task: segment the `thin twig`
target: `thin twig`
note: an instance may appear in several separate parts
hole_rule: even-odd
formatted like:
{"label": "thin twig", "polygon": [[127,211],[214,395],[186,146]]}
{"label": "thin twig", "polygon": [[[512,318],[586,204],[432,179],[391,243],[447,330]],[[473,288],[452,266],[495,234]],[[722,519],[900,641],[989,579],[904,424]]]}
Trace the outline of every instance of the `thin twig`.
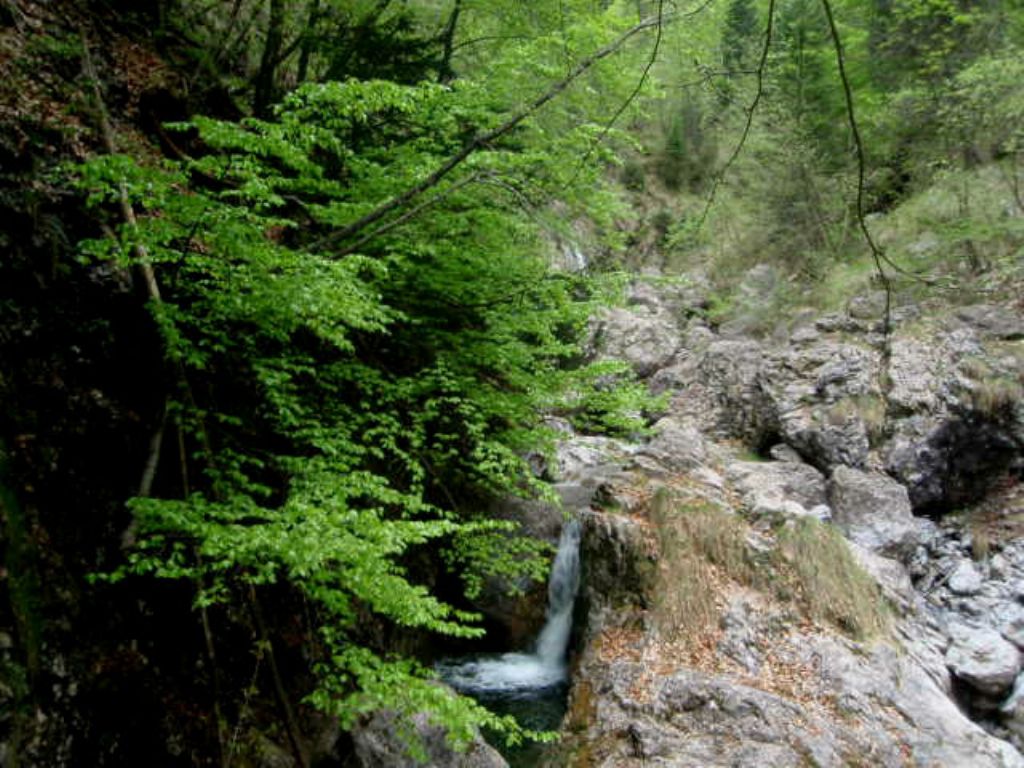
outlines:
{"label": "thin twig", "polygon": [[754,97],[746,110],[746,118],[743,130],[740,138],[732,153],[714,179],[702,213],[697,223],[698,230],[704,225],[717,195],[718,190],[726,175],[739,156],[749,136],[756,110],[763,96],[764,90],[764,78],[773,35],[775,0],[770,0],[769,5],[764,37],[764,41],[756,72],[756,91]]}
{"label": "thin twig", "polygon": [[886,339],[886,354],[888,354],[888,341],[891,330],[891,315],[892,287],[890,278],[885,270],[883,262],[890,263],[875,241],[866,222],[864,208],[866,165],[866,156],[856,116],[852,90],[845,66],[845,58],[842,45],[829,0],[822,0],[836,56],[838,72],[842,84],[846,105],[847,116],[855,149],[857,161],[857,180],[856,215],[859,228],[870,250],[877,274],[885,292],[884,332]]}
{"label": "thin twig", "polygon": [[[583,169],[597,147],[602,144],[619,118],[638,96],[647,80],[650,72],[656,61],[659,51],[663,36],[663,6],[664,0],[658,0],[657,16],[657,34],[649,57],[634,88],[603,127],[601,132],[591,143],[583,157],[579,161],[568,185],[569,188],[574,185]],[[706,7],[711,0],[707,0]]]}
{"label": "thin twig", "polygon": [[285,724],[294,757],[300,768],[309,768],[309,762],[307,758],[302,736],[291,706],[276,659],[272,642],[268,635],[259,600],[253,585],[249,583],[249,599],[260,640],[267,657],[268,665],[275,691]]}

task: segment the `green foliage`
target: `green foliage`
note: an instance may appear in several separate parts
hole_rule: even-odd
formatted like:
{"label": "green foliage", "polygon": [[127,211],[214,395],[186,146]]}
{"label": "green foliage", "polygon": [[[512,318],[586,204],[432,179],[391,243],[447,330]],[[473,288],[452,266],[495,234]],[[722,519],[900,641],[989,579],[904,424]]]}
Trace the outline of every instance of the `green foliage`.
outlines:
{"label": "green foliage", "polygon": [[401,85],[389,81],[351,81],[302,86],[285,99],[273,119],[229,122],[198,118],[182,128],[198,131],[206,153],[189,161],[146,166],[122,156],[96,158],[76,169],[77,182],[98,210],[110,209],[125,189],[139,222],[118,227],[117,239],[83,242],[79,258],[132,264],[144,256],[162,278],[164,301],[150,304],[177,387],[171,413],[186,433],[192,486],[181,498],[142,498],[132,501],[139,542],[114,580],[128,573],[195,579],[205,585],[199,603],[230,601],[247,585],[288,584],[319,605],[332,656],[310,701],[346,722],[378,706],[409,714],[426,710],[461,740],[482,724],[519,736],[512,724],[430,683],[425,669],[362,644],[360,627],[369,615],[382,624],[466,638],[481,635],[474,616],[438,599],[416,579],[424,555],[449,563],[473,595],[488,575],[535,580],[545,573],[547,549],[482,514],[493,493],[542,493],[523,457],[525,450],[551,443],[541,415],[569,411],[587,428],[636,431],[646,396],[617,366],[578,367],[580,333],[602,291],[580,277],[550,272],[536,225],[522,209],[518,187],[527,180],[536,194],[565,189],[568,178],[595,189],[600,169],[574,168],[564,153],[587,144],[586,125],[552,140],[534,123],[472,155],[461,174],[432,190],[429,215],[388,219],[380,230],[341,239],[336,232],[420,180],[460,147],[468,125],[482,131],[499,120],[475,83]]}
{"label": "green foliage", "polygon": [[722,31],[722,58],[727,70],[735,71],[750,68],[754,63],[755,36],[759,28],[757,15],[752,0],[730,0]]}

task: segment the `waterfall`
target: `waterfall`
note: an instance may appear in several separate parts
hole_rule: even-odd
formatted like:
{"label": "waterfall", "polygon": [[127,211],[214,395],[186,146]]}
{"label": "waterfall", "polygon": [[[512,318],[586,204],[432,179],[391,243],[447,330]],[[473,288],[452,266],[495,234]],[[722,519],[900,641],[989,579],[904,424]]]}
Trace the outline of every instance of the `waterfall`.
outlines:
{"label": "waterfall", "polygon": [[585,254],[575,244],[571,244],[563,248],[563,261],[566,271],[571,272],[582,272],[586,270],[588,266],[588,260]]}
{"label": "waterfall", "polygon": [[471,694],[498,693],[509,695],[525,695],[561,684],[567,679],[566,656],[571,632],[573,607],[579,583],[579,555],[580,529],[578,521],[574,519],[564,523],[548,584],[548,602],[545,624],[537,638],[532,653],[506,653],[498,656],[440,663],[437,668],[444,680],[458,690]]}

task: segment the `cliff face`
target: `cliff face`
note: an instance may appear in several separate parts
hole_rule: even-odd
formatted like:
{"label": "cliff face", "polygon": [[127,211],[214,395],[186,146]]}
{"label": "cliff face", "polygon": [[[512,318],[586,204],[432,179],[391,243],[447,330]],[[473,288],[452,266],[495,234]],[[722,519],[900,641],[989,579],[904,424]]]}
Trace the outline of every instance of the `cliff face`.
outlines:
{"label": "cliff face", "polygon": [[[1023,325],[1011,307],[973,306],[936,318],[912,306],[900,308],[892,337],[881,334],[880,313],[863,310],[870,298],[853,303],[848,313],[797,318],[786,335],[765,341],[707,326],[698,290],[636,283],[628,306],[595,320],[595,354],[622,354],[671,402],[648,442],[603,444],[563,470],[572,481],[598,490],[583,513],[584,625],[562,750],[551,765],[724,765],[1024,765],[1018,750],[1024,548],[1018,541],[1024,414],[1020,397]],[[578,457],[585,437],[566,445],[565,454]]]}

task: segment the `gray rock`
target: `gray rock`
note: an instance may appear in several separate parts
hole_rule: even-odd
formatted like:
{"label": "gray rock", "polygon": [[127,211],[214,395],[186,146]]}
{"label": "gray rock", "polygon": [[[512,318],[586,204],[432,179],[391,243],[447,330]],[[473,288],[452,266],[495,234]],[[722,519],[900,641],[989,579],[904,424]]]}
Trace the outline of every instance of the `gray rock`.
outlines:
{"label": "gray rock", "polygon": [[825,341],[805,348],[791,348],[767,357],[760,374],[760,385],[770,405],[769,412],[783,440],[822,470],[840,464],[862,467],[866,465],[870,446],[871,418],[878,418],[871,410],[878,410],[879,392],[876,380],[879,358],[876,352],[856,345]]}
{"label": "gray rock", "polygon": [[849,301],[847,311],[850,317],[861,320],[876,320],[881,318],[885,311],[887,297],[885,291],[875,291],[870,293],[856,296]]}
{"label": "gray rock", "polygon": [[456,751],[447,739],[444,729],[431,723],[424,714],[413,715],[411,726],[414,738],[418,740],[425,755],[425,761],[419,761],[412,755],[393,714],[384,712],[378,712],[355,727],[351,732],[357,765],[361,768],[508,768],[508,764],[500,754],[478,736],[462,751]]}
{"label": "gray rock", "polygon": [[647,377],[671,363],[680,347],[680,330],[675,319],[666,310],[641,304],[630,307],[615,307],[604,310],[591,324],[591,346],[595,354],[602,359],[624,360],[631,366],[638,376]]}
{"label": "gray rock", "polygon": [[763,658],[757,643],[758,635],[762,630],[759,625],[763,618],[747,598],[739,597],[732,600],[719,622],[723,635],[717,646],[718,651],[742,666],[747,673],[756,675],[760,670]]}
{"label": "gray rock", "polygon": [[703,436],[696,428],[673,417],[664,417],[653,426],[654,436],[649,443],[640,449],[640,454],[650,456],[671,471],[680,472],[692,470],[702,465],[707,458],[707,446]]}
{"label": "gray rock", "polygon": [[785,518],[807,516],[813,509],[819,517],[822,511],[816,508],[827,505],[824,476],[815,468],[803,463],[783,462],[736,462],[727,466],[726,475],[742,498],[745,509],[754,517]]}
{"label": "gray rock", "polygon": [[970,560],[963,560],[956,567],[948,579],[947,586],[955,594],[968,596],[977,594],[982,590],[983,578],[981,574]]}
{"label": "gray rock", "polygon": [[618,440],[597,436],[576,436],[560,443],[557,449],[557,467],[554,473],[555,479],[564,482],[572,482],[604,477],[621,471],[632,454],[636,451],[636,447]]}
{"label": "gray rock", "polygon": [[1020,737],[1024,736],[1024,673],[1016,679],[1011,694],[999,708],[1002,722],[1010,731]]}
{"label": "gray rock", "polygon": [[645,529],[633,519],[611,513],[589,510],[580,514],[581,532],[580,556],[581,570],[581,598],[585,610],[594,614],[590,616],[590,624],[596,628],[601,624],[597,614],[604,611],[624,609],[634,605],[646,605],[657,574],[657,564],[655,553],[651,551]]}
{"label": "gray rock", "polygon": [[828,483],[828,495],[835,522],[852,541],[872,551],[905,560],[912,556],[917,544],[917,527],[914,521],[906,489],[892,478],[877,472],[866,472],[841,466],[835,469]]}
{"label": "gray rock", "polygon": [[1018,602],[1003,601],[997,604],[990,612],[990,616],[993,625],[1002,635],[1006,639],[1020,649],[1024,649],[1024,607]]}
{"label": "gray rock", "polygon": [[957,319],[975,329],[985,337],[1003,340],[1024,339],[1024,319],[1007,307],[984,304],[978,304],[957,309],[955,315]]}
{"label": "gray rock", "polygon": [[1021,657],[1019,651],[996,631],[987,627],[969,625],[964,623],[954,623],[948,628],[952,643],[946,653],[946,662],[953,674],[976,692],[990,698],[1005,696],[1010,690],[1021,668]]}
{"label": "gray rock", "polygon": [[797,451],[791,447],[785,444],[779,444],[769,448],[769,456],[774,460],[782,462],[803,463],[803,459]]}
{"label": "gray rock", "polygon": [[694,369],[694,385],[686,389],[685,395],[697,394],[690,401],[685,412],[692,415],[691,421],[711,434],[744,439],[752,443],[759,442],[763,435],[775,429],[774,409],[760,383],[765,351],[759,343],[749,340],[717,340],[708,345]]}
{"label": "gray rock", "polygon": [[865,572],[872,576],[882,589],[884,595],[892,603],[897,606],[905,613],[913,610],[918,599],[906,567],[900,561],[880,556],[850,541],[850,550],[857,562]]}

